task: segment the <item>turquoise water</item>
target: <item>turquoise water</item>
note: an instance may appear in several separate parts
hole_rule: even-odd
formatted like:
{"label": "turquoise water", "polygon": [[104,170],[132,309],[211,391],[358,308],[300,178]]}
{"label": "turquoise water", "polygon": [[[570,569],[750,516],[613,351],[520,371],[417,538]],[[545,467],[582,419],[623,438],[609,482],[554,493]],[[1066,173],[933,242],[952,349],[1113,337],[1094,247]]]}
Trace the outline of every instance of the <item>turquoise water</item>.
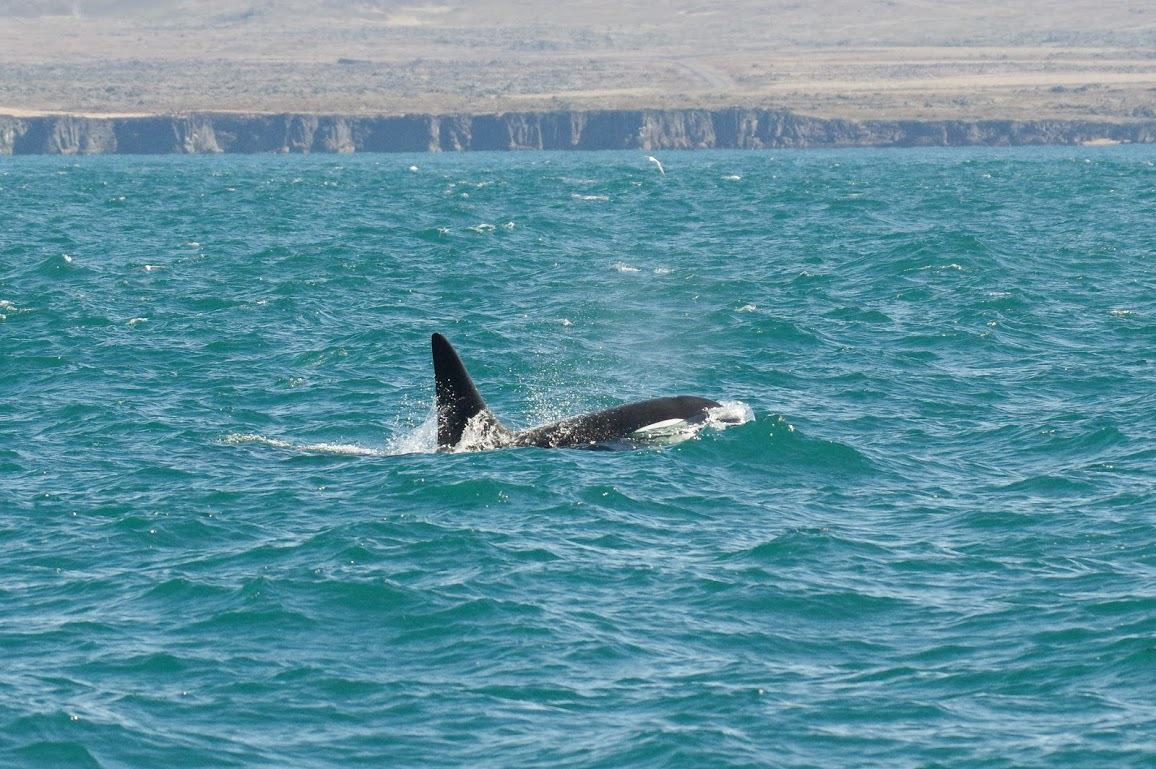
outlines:
{"label": "turquoise water", "polygon": [[[0,158],[0,765],[7,767],[1154,767],[1156,748],[1156,147],[1085,149],[665,153],[666,177],[638,153],[316,157]],[[612,452],[528,449],[432,454],[430,332],[454,341],[495,412],[514,428],[650,395],[689,394],[746,404],[754,420],[671,446]]]}

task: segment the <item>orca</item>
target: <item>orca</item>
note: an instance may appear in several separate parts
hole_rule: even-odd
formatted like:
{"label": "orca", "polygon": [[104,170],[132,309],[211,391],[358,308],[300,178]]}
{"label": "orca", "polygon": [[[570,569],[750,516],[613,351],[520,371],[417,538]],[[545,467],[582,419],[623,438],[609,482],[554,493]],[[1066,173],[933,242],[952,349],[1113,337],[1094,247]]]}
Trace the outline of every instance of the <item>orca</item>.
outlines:
{"label": "orca", "polygon": [[710,416],[709,410],[718,408],[723,404],[706,398],[691,396],[664,397],[641,401],[569,418],[539,427],[516,432],[504,427],[489,409],[474,384],[457,352],[443,335],[434,332],[431,339],[435,386],[438,451],[449,451],[460,447],[495,448],[518,447],[565,448],[604,448],[618,442],[630,443],[704,425]]}

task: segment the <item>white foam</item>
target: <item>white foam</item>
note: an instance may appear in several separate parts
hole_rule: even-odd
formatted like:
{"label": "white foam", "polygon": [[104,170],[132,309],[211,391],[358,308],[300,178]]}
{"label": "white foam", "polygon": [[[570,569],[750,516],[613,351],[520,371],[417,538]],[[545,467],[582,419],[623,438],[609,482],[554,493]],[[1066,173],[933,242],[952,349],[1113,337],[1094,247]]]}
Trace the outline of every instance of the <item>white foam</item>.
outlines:
{"label": "white foam", "polygon": [[1109,311],[1109,314],[1115,317],[1129,317],[1135,315],[1135,313],[1133,310],[1122,308],[1116,308]]}
{"label": "white foam", "polygon": [[302,452],[354,456],[383,456],[388,453],[383,450],[352,444],[320,442],[322,443],[304,444],[298,447]]}
{"label": "white foam", "polygon": [[720,178],[725,181],[739,181],[743,178],[739,175],[733,174],[731,175],[726,175]]}
{"label": "white foam", "polygon": [[708,409],[708,415],[707,424],[718,429],[744,424],[754,420],[753,408],[741,401],[722,401],[718,407]]}
{"label": "white foam", "polygon": [[296,443],[282,439],[251,433],[233,433],[224,437],[221,442],[228,445],[255,444],[268,446],[274,448],[316,454],[352,456],[382,456],[392,453],[381,449],[354,444],[321,442],[317,443]]}
{"label": "white foam", "polygon": [[149,320],[147,317],[136,317],[130,318],[127,322],[127,326],[134,327]]}
{"label": "white foam", "polygon": [[757,309],[756,305],[747,303],[737,309],[738,312],[755,312]]}
{"label": "white foam", "polygon": [[621,273],[638,273],[642,271],[638,268],[637,268],[620,261],[612,265],[614,269]]}
{"label": "white foam", "polygon": [[453,453],[491,450],[510,445],[510,434],[500,426],[494,417],[490,412],[483,410],[467,421],[459,441],[452,449]]}
{"label": "white foam", "polygon": [[421,424],[407,432],[400,432],[388,441],[384,454],[393,455],[424,453],[434,453],[437,449],[437,424],[436,413],[432,407],[427,416]]}
{"label": "white foam", "polygon": [[587,201],[609,201],[610,199],[608,195],[600,194],[588,195],[576,194],[572,194],[571,198],[576,200]]}
{"label": "white foam", "polygon": [[221,442],[228,445],[235,445],[253,443],[286,449],[294,447],[292,443],[280,439],[272,438],[258,434],[246,433],[231,433],[223,438]]}

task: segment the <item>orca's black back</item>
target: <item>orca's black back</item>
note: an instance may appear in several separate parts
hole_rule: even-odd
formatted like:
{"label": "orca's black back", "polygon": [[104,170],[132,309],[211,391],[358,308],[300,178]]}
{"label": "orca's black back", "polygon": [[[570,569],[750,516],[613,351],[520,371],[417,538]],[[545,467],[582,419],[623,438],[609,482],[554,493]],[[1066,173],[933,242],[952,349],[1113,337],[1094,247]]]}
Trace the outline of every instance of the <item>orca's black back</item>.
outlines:
{"label": "orca's black back", "polygon": [[693,423],[707,419],[707,409],[718,407],[719,402],[695,396],[673,396],[653,399],[627,404],[602,411],[569,418],[552,424],[519,433],[516,438],[517,445],[555,448],[571,446],[582,446],[624,439],[643,427],[672,419],[681,419]]}

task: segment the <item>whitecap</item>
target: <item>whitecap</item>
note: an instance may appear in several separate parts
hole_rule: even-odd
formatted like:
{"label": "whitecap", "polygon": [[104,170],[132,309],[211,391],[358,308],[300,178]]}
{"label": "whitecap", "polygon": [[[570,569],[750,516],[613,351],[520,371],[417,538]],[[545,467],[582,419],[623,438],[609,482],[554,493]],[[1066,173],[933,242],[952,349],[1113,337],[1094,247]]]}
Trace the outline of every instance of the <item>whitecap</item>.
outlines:
{"label": "whitecap", "polygon": [[487,223],[482,223],[465,228],[468,230],[480,234],[484,234],[493,232],[497,229],[495,225]]}
{"label": "whitecap", "polygon": [[748,303],[749,304],[745,304],[737,309],[737,312],[755,312],[757,309],[756,305]]}
{"label": "whitecap", "polygon": [[574,193],[570,195],[572,199],[584,201],[609,201],[609,196],[604,194],[584,195]]}
{"label": "whitecap", "polygon": [[130,318],[127,322],[127,326],[134,327],[149,320],[147,317],[136,317]]}
{"label": "whitecap", "polygon": [[615,263],[611,266],[620,273],[638,273],[642,271],[638,268],[637,268],[620,261]]}
{"label": "whitecap", "polygon": [[666,275],[671,274],[673,270],[671,268],[663,267],[655,267],[653,273],[659,275]]}
{"label": "whitecap", "polygon": [[733,174],[727,175],[721,177],[722,180],[727,181],[739,181],[743,178],[740,175]]}
{"label": "whitecap", "polygon": [[1115,317],[1130,317],[1135,315],[1135,312],[1133,310],[1122,308],[1115,308],[1111,310],[1110,309],[1109,314]]}

